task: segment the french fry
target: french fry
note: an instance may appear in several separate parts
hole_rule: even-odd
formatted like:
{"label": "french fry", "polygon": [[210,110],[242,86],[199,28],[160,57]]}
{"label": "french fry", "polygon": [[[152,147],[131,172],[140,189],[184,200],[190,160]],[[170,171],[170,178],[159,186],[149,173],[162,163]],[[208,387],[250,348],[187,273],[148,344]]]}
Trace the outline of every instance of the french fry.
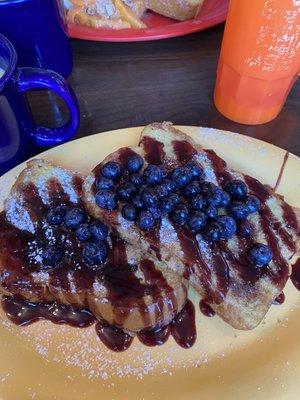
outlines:
{"label": "french fry", "polygon": [[146,28],[146,26],[136,15],[131,9],[122,2],[122,0],[115,0],[115,4],[120,14],[121,18],[128,22],[132,28]]}

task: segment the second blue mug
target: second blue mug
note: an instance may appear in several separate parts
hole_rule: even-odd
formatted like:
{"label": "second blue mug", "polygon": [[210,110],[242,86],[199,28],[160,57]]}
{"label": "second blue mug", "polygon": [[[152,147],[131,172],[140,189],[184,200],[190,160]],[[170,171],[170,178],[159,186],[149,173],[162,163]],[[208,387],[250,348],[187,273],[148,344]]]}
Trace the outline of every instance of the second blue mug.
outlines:
{"label": "second blue mug", "polygon": [[8,38],[17,52],[19,66],[28,66],[51,69],[65,77],[69,76],[72,70],[73,65],[70,41],[68,36],[65,18],[65,11],[61,0],[0,0],[0,32]]}
{"label": "second blue mug", "polygon": [[[21,68],[17,68],[17,57],[15,49],[12,45],[4,36],[0,34],[0,175],[1,175],[22,161],[36,153],[39,148],[60,144],[73,138],[79,127],[79,108],[75,95],[65,79],[53,71],[27,67]],[[42,126],[36,126],[28,103],[24,94],[26,91],[40,89],[52,90],[64,100],[69,110],[70,118],[65,126],[54,128],[49,128]]]}

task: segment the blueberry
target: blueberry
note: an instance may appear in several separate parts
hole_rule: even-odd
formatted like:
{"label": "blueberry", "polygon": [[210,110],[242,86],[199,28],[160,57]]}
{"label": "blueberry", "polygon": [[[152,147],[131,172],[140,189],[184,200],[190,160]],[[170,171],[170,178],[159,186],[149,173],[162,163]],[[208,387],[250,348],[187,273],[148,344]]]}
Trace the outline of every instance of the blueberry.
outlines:
{"label": "blueberry", "polygon": [[192,181],[193,180],[195,180],[201,177],[202,177],[204,172],[202,167],[198,164],[195,162],[190,162],[186,164],[186,169],[187,167],[190,173]]}
{"label": "blueberry", "polygon": [[176,186],[172,180],[167,178],[163,180],[163,183],[168,190],[169,193],[175,190]]}
{"label": "blueberry", "polygon": [[66,215],[66,207],[62,206],[58,206],[56,207],[52,207],[48,210],[46,218],[47,218],[47,222],[51,225],[55,226],[59,226],[63,224],[65,215]]}
{"label": "blueberry", "polygon": [[207,197],[208,196],[216,189],[217,189],[217,186],[211,182],[203,182],[201,185],[202,194]]}
{"label": "blueberry", "polygon": [[147,188],[142,192],[141,197],[142,201],[145,207],[149,207],[156,206],[158,202],[158,199],[155,190],[154,190],[151,188]]}
{"label": "blueberry", "polygon": [[178,167],[176,168],[175,168],[171,176],[174,183],[179,187],[185,186],[185,185],[191,181],[191,175],[189,169],[185,167]]}
{"label": "blueberry", "polygon": [[226,183],[225,187],[224,188],[225,191],[228,192],[231,197],[236,200],[243,200],[245,197],[247,193],[247,187],[245,183],[243,181],[236,179],[237,180],[232,180]]}
{"label": "blueberry", "polygon": [[123,218],[129,221],[135,221],[137,215],[136,210],[133,206],[129,204],[125,204],[122,209],[122,214]]}
{"label": "blueberry", "polygon": [[122,172],[122,168],[120,164],[116,162],[112,161],[108,162],[102,167],[102,168],[101,172],[104,177],[116,180],[121,176]]}
{"label": "blueberry", "polygon": [[249,214],[249,212],[248,208],[245,203],[238,201],[233,201],[228,207],[228,211],[231,216],[237,220],[243,220],[247,218]]}
{"label": "blueberry", "polygon": [[171,194],[168,198],[172,201],[174,205],[178,205],[181,201],[181,197],[176,193],[171,193]]}
{"label": "blueberry", "polygon": [[221,225],[214,221],[208,225],[208,226],[205,232],[205,238],[210,241],[216,241],[220,240],[223,230],[221,226]]}
{"label": "blueberry", "polygon": [[222,228],[222,232],[220,238],[223,239],[228,239],[234,235],[235,235],[237,228],[235,220],[232,217],[228,216],[221,216],[217,218],[217,222],[221,227]]}
{"label": "blueberry", "polygon": [[113,210],[117,208],[117,204],[114,192],[101,190],[99,191],[98,191],[95,197],[95,201],[97,205],[101,208],[109,210]]}
{"label": "blueberry", "polygon": [[170,218],[171,218],[173,222],[180,226],[183,226],[185,223],[187,219],[188,215],[188,210],[186,206],[182,204],[178,204],[170,214]]}
{"label": "blueberry", "polygon": [[159,208],[160,210],[163,215],[167,214],[172,211],[175,206],[175,205],[172,200],[171,200],[170,197],[167,198],[160,201]]}
{"label": "blueberry", "polygon": [[94,221],[90,226],[90,232],[94,239],[101,241],[103,241],[107,239],[109,231],[107,226],[101,222],[99,221]]}
{"label": "blueberry", "polygon": [[98,178],[96,182],[96,187],[101,190],[112,190],[114,187],[114,183],[112,179],[101,176],[101,177]]}
{"label": "blueberry", "polygon": [[62,259],[63,254],[61,250],[58,248],[54,246],[48,246],[43,250],[42,257],[42,261],[45,266],[49,266],[54,267],[58,265]]}
{"label": "blueberry", "polygon": [[160,210],[156,207],[151,207],[147,210],[152,214],[154,219],[156,220],[161,218],[161,214]]}
{"label": "blueberry", "polygon": [[230,203],[231,199],[230,195],[226,192],[224,191],[222,191],[222,200],[220,206],[226,208]]}
{"label": "blueberry", "polygon": [[200,194],[197,195],[191,198],[190,202],[189,202],[191,209],[196,210],[203,210],[207,204],[207,200]]}
{"label": "blueberry", "polygon": [[183,188],[183,192],[184,196],[188,197],[188,198],[196,195],[200,193],[201,192],[201,188],[199,183],[197,181],[193,181],[188,184]]}
{"label": "blueberry", "polygon": [[272,251],[271,250],[269,246],[263,244],[257,243],[256,243],[249,249],[248,254],[249,258],[253,264],[254,264],[259,267],[261,267],[265,266],[269,264],[273,257]]}
{"label": "blueberry", "polygon": [[155,220],[151,212],[147,210],[148,211],[141,211],[140,215],[139,216],[138,223],[139,227],[143,230],[150,230],[154,225]]}
{"label": "blueberry", "polygon": [[216,219],[218,215],[218,209],[211,205],[209,205],[206,210],[207,217],[210,219]]}
{"label": "blueberry", "polygon": [[158,197],[159,198],[163,198],[165,197],[169,194],[169,190],[167,185],[163,183],[159,185],[158,185],[154,188],[155,192]]}
{"label": "blueberry", "polygon": [[191,231],[195,233],[197,233],[205,226],[207,219],[207,217],[203,212],[199,211],[194,211],[189,215],[187,224]]}
{"label": "blueberry", "polygon": [[164,172],[162,168],[156,165],[148,165],[144,171],[144,176],[148,184],[153,185],[161,183],[162,180],[164,176]]}
{"label": "blueberry", "polygon": [[69,210],[68,210],[65,216],[65,224],[67,228],[71,229],[75,229],[79,224],[83,223],[86,219],[86,215],[84,211],[78,208],[73,208]]}
{"label": "blueberry", "polygon": [[253,231],[254,231],[252,226],[250,222],[246,220],[243,221],[242,220],[238,226],[238,234],[243,237],[245,238],[249,238],[253,235]]}
{"label": "blueberry", "polygon": [[83,242],[88,240],[91,236],[91,234],[90,229],[88,224],[84,223],[78,226],[76,230],[76,237],[77,237],[79,241]]}
{"label": "blueberry", "polygon": [[209,204],[215,207],[219,207],[222,205],[223,199],[223,192],[221,188],[216,187],[212,189],[211,190],[208,194],[207,192],[206,197]]}
{"label": "blueberry", "polygon": [[249,212],[249,214],[256,212],[260,209],[261,205],[261,203],[257,196],[251,195],[250,195],[246,197],[245,203],[248,208]]}
{"label": "blueberry", "polygon": [[133,199],[132,198],[136,192],[136,188],[134,184],[131,182],[125,182],[125,183],[119,186],[117,190],[117,196],[119,200],[123,201],[127,201],[131,199]]}
{"label": "blueberry", "polygon": [[143,175],[142,175],[138,173],[135,173],[131,175],[130,179],[133,184],[137,186],[141,186],[143,184],[144,180],[144,179]]}
{"label": "blueberry", "polygon": [[102,264],[105,260],[107,256],[107,250],[106,246],[103,241],[102,243],[101,241],[96,244],[97,243],[91,243],[89,242],[84,244],[83,251],[82,255],[85,262],[89,265],[97,265]]}
{"label": "blueberry", "polygon": [[135,209],[137,210],[141,210],[145,208],[145,207],[140,195],[136,195],[136,197],[135,195],[131,202]]}
{"label": "blueberry", "polygon": [[139,172],[142,168],[144,163],[143,159],[140,155],[136,154],[128,159],[127,161],[127,165],[126,166],[128,171],[131,173]]}

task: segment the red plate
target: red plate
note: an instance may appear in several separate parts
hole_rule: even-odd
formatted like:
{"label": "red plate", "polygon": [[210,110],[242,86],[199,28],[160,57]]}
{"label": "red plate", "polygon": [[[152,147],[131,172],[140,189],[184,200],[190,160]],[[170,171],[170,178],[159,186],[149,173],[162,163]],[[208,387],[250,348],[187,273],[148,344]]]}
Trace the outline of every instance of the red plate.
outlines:
{"label": "red plate", "polygon": [[134,41],[141,41],[154,40],[179,36],[203,30],[223,22],[226,18],[229,0],[206,0],[202,8],[199,16],[195,19],[183,22],[178,22],[151,12],[148,12],[144,19],[147,27],[146,29],[124,29],[120,30],[106,29],[98,29],[90,28],[73,24],[69,24],[69,33],[71,37],[81,39],[97,41],[127,42]]}

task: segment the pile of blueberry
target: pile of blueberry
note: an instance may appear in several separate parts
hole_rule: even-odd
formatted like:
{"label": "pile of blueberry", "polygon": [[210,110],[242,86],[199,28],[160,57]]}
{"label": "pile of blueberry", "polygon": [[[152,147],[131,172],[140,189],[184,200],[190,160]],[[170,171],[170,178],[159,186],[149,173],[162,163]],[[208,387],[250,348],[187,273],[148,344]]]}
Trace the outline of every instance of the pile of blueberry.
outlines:
{"label": "pile of blueberry", "polygon": [[[124,169],[118,162],[111,161],[102,166],[101,174],[96,181],[97,193],[95,199],[97,205],[103,209],[114,210],[118,208],[120,202],[122,216],[129,221],[134,221],[140,229],[148,231],[154,227],[161,217],[167,215],[175,225],[188,228],[195,235],[200,233],[210,242],[228,239],[236,234],[246,238],[252,237],[253,228],[247,220],[248,216],[260,210],[260,200],[255,196],[247,193],[247,187],[242,180],[232,180],[226,183],[223,190],[212,183],[204,180],[204,171],[197,163],[191,162],[167,172],[162,166],[149,165],[143,170],[144,160],[138,155],[134,155],[128,159]],[[256,265],[265,265],[271,261],[272,253],[268,246],[257,244],[249,251],[249,256]]]}
{"label": "pile of blueberry", "polygon": [[[48,224],[53,227],[62,227],[68,230],[73,231],[80,244],[80,248],[82,249],[82,256],[85,263],[91,266],[100,265],[104,262],[107,256],[107,246],[106,242],[109,232],[107,227],[99,221],[92,221],[90,217],[79,207],[69,208],[63,205],[52,207],[48,210],[46,217]],[[56,245],[49,245],[44,250],[42,255],[43,265],[47,267],[52,267],[56,266],[61,262],[65,255],[60,247]]]}

